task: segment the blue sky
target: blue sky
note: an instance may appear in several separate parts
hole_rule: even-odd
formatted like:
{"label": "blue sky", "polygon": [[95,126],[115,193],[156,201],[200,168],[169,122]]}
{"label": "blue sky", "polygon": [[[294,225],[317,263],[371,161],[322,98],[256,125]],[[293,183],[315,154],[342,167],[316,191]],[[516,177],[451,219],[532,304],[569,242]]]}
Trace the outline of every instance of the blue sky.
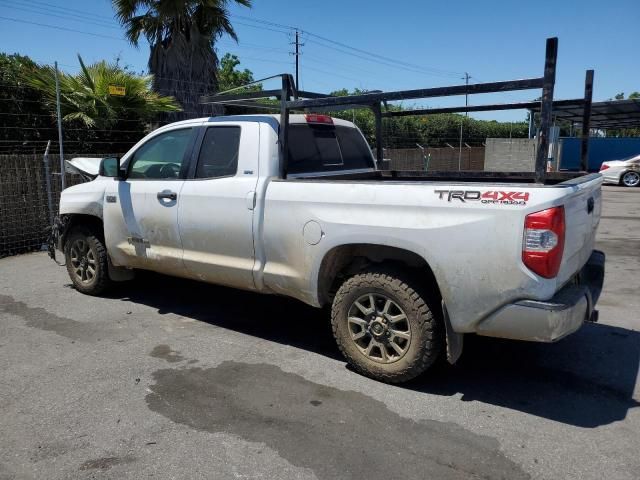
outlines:
{"label": "blue sky", "polygon": [[[555,98],[573,98],[582,96],[585,69],[595,68],[594,100],[605,100],[620,92],[640,91],[640,4],[639,0],[581,1],[468,1],[447,2],[424,0],[399,0],[395,2],[372,0],[297,0],[255,0],[252,10],[235,6],[231,8],[239,43],[223,37],[218,43],[219,55],[229,52],[239,55],[243,67],[251,69],[257,78],[293,70],[292,31],[242,18],[293,26],[302,29],[301,86],[306,90],[329,91],[342,87],[388,90],[459,84],[465,71],[470,73],[472,83],[542,76],[545,40],[548,36],[559,36],[559,55]],[[149,48],[143,42],[137,50],[126,42],[116,21],[109,0],[0,0],[0,51],[28,55],[40,62],[58,61],[64,70],[77,71],[77,52],[87,61],[116,58],[138,70],[146,69]],[[470,97],[470,103],[530,100],[540,94],[536,90]],[[525,118],[522,111],[481,113],[474,117],[508,120]],[[444,106],[458,104],[464,99],[454,98],[420,102],[426,106]],[[314,34],[373,54],[373,56],[328,43],[309,34]],[[391,63],[381,57],[400,61],[402,65]]]}

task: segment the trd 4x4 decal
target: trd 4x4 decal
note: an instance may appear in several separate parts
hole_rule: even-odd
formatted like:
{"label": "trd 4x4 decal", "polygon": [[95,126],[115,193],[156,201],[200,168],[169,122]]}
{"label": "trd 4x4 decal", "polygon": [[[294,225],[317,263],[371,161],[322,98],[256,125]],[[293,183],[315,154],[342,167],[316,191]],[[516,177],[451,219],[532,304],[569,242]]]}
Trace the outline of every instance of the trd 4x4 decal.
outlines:
{"label": "trd 4x4 decal", "polygon": [[487,191],[485,192],[469,190],[435,190],[435,193],[439,195],[439,199],[446,199],[449,203],[453,200],[458,200],[462,202],[473,201],[478,201],[485,204],[523,205],[526,205],[529,199],[529,192],[497,191]]}

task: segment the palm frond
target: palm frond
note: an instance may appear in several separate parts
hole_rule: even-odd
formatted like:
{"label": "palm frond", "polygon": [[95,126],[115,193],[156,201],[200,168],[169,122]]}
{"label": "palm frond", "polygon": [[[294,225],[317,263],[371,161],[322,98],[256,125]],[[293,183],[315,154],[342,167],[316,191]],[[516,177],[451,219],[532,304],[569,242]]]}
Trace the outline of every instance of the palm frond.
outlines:
{"label": "palm frond", "polygon": [[[102,61],[87,66],[79,55],[78,57],[81,68],[79,73],[74,76],[60,71],[58,78],[60,86],[60,104],[63,121],[68,122],[78,121],[90,128],[108,129],[114,125],[118,119],[129,118],[146,121],[155,117],[158,113],[179,111],[180,107],[174,98],[160,95],[151,90],[151,76],[139,76],[125,71],[116,65]],[[46,66],[37,70],[24,79],[28,84],[42,93],[50,109],[55,113],[56,103],[55,70]],[[121,97],[109,95],[110,84],[125,87],[125,96]]]}
{"label": "palm frond", "polygon": [[66,122],[80,121],[81,122],[88,127],[96,127],[96,121],[88,115],[83,112],[74,112],[63,116],[63,121]]}
{"label": "palm frond", "polygon": [[93,80],[82,59],[80,55],[78,54],[77,56],[81,67],[80,80],[86,84],[92,90],[96,89],[95,88]]}

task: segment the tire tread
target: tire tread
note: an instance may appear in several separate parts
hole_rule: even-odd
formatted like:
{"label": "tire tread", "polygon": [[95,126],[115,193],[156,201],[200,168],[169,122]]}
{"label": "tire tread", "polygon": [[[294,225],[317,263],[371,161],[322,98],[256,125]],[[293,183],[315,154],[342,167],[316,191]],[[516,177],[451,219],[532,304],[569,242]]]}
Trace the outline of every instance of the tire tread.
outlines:
{"label": "tire tread", "polygon": [[[111,286],[112,282],[108,274],[108,257],[106,248],[100,236],[87,227],[76,227],[67,237],[67,241],[65,245],[65,257],[67,269],[69,275],[75,288],[82,293],[93,296],[97,296],[108,290]],[[76,283],[75,277],[71,269],[72,268],[69,259],[69,250],[72,239],[79,234],[83,235],[88,243],[94,247],[96,252],[96,260],[98,265],[97,274],[97,280],[91,287]]]}
{"label": "tire tread", "polygon": [[[331,311],[331,323],[334,337],[342,354],[346,357],[353,368],[363,375],[377,379],[387,383],[398,383],[405,382],[414,378],[421,374],[433,364],[442,350],[442,344],[438,319],[433,314],[425,299],[426,295],[411,286],[411,282],[400,272],[392,268],[380,267],[373,270],[354,275],[347,279],[340,287],[336,293]],[[408,301],[410,310],[414,314],[417,321],[418,334],[413,337],[424,344],[420,354],[411,359],[401,370],[390,373],[378,368],[370,368],[379,365],[364,358],[353,359],[346,347],[339,331],[339,312],[344,308],[343,304],[346,298],[356,289],[371,287],[382,289],[389,289],[397,297]]]}

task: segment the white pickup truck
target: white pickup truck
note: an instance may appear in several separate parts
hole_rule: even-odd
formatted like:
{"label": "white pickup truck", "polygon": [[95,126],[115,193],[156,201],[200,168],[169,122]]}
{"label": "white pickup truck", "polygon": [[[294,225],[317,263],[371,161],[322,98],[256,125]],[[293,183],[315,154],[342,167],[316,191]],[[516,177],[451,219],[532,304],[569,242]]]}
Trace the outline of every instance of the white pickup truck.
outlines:
{"label": "white pickup truck", "polygon": [[64,251],[68,273],[78,291],[97,296],[113,281],[128,279],[136,268],[258,292],[290,296],[315,307],[331,306],[331,321],[337,344],[350,363],[362,373],[387,382],[402,382],[419,375],[444,352],[453,363],[461,353],[464,333],[551,343],[577,330],[585,321],[593,320],[604,274],[604,254],[592,250],[601,210],[601,175],[592,174],[553,184],[508,180],[441,180],[392,178],[375,169],[375,160],[361,132],[350,122],[316,114],[290,116],[287,178],[279,174],[278,115],[233,116],[190,120],[164,126],[144,138],[120,159],[104,159],[95,180],[66,189],[61,196],[57,246]]}

